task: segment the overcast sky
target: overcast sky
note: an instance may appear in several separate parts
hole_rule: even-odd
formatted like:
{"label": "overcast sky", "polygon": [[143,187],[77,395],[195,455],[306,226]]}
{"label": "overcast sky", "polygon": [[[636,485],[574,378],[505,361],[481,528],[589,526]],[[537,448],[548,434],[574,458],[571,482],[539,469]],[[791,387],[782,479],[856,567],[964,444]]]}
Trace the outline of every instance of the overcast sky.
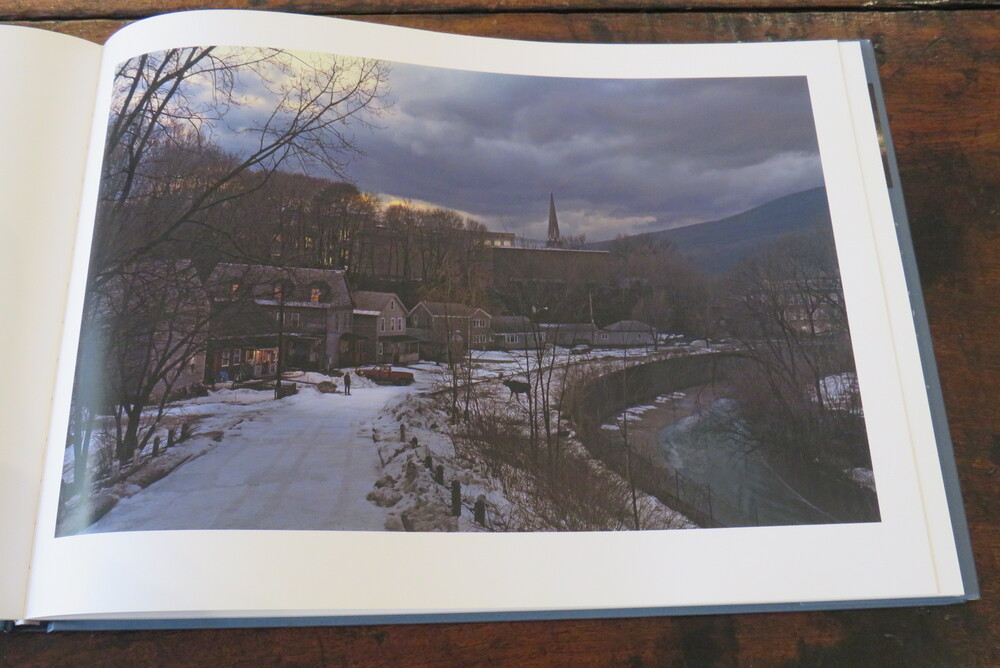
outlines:
{"label": "overcast sky", "polygon": [[554,194],[562,235],[583,233],[592,241],[723,218],[785,195],[821,185],[823,181],[806,79],[801,77],[679,80],[586,80],[488,74],[440,69],[393,63],[390,76],[391,109],[378,120],[378,129],[356,129],[355,140],[365,154],[354,159],[347,172],[361,190],[380,194],[386,202],[399,198],[449,208],[474,216],[493,230],[545,238],[550,193]]}

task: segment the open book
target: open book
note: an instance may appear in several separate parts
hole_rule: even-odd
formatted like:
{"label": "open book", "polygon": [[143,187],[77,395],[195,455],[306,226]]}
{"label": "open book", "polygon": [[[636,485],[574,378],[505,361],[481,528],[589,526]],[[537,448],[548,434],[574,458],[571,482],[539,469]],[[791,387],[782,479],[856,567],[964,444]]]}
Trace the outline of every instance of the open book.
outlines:
{"label": "open book", "polygon": [[32,29],[2,28],[4,106],[0,113],[3,152],[5,349],[3,386],[1,618],[79,625],[330,623],[434,618],[501,619],[954,602],[978,596],[967,533],[875,68],[867,44],[852,42],[691,45],[569,45],[482,39],[311,17],[212,10],[163,16],[126,27],[102,46]]}

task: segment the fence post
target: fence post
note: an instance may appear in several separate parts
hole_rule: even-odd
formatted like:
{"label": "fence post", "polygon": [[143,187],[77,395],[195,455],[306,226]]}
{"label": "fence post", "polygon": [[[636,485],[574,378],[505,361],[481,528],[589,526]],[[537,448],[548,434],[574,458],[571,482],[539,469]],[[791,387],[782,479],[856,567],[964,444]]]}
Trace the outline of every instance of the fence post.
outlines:
{"label": "fence post", "polygon": [[486,501],[484,495],[479,495],[476,500],[474,507],[474,521],[482,526],[485,526],[486,510]]}
{"label": "fence post", "polygon": [[433,460],[431,456],[432,455],[429,455],[425,456],[424,461],[425,468],[429,470],[433,470]]}
{"label": "fence post", "polygon": [[161,437],[159,436],[155,436],[153,442],[153,446],[152,457],[157,457],[159,453],[160,449]]}
{"label": "fence post", "polygon": [[399,432],[400,436],[399,438],[400,442],[406,442],[406,429],[404,424],[400,423],[399,428]]}
{"label": "fence post", "polygon": [[458,481],[451,481],[451,511],[453,516],[458,517],[461,515],[461,483]]}
{"label": "fence post", "polygon": [[175,445],[175,433],[173,429],[168,430],[166,448],[169,449]]}
{"label": "fence post", "polygon": [[434,470],[433,478],[436,483],[442,485],[444,484],[444,470],[443,465],[438,465]]}

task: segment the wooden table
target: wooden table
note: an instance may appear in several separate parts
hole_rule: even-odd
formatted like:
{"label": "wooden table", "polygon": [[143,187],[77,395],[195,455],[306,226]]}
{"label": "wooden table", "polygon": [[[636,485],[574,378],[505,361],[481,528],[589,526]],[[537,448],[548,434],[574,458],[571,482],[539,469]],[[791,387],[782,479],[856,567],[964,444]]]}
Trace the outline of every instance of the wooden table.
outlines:
{"label": "wooden table", "polygon": [[127,20],[169,10],[202,7],[243,7],[341,15],[386,23],[471,34],[556,41],[705,42],[867,37],[876,46],[955,447],[984,599],[957,606],[858,611],[725,615],[678,618],[248,630],[18,634],[0,638],[0,664],[13,666],[186,665],[396,665],[735,666],[1000,666],[1000,407],[1000,5],[983,0],[615,0],[304,0],[217,0],[203,3],[192,0],[0,0],[0,20],[31,24],[100,41]]}

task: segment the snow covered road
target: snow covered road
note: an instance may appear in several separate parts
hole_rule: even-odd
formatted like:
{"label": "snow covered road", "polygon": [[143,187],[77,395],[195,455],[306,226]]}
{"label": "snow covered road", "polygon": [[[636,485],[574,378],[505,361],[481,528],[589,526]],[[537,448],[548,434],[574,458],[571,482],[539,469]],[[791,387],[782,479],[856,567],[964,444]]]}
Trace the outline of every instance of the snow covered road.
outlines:
{"label": "snow covered road", "polygon": [[244,413],[245,418],[226,432],[220,445],[187,463],[135,495],[121,500],[110,512],[85,531],[91,533],[117,531],[187,529],[383,530],[387,511],[368,502],[365,498],[377,476],[378,456],[369,425],[391,402],[420,388],[419,384],[408,387],[355,387],[351,396],[320,393],[308,385],[298,395],[262,404]]}

